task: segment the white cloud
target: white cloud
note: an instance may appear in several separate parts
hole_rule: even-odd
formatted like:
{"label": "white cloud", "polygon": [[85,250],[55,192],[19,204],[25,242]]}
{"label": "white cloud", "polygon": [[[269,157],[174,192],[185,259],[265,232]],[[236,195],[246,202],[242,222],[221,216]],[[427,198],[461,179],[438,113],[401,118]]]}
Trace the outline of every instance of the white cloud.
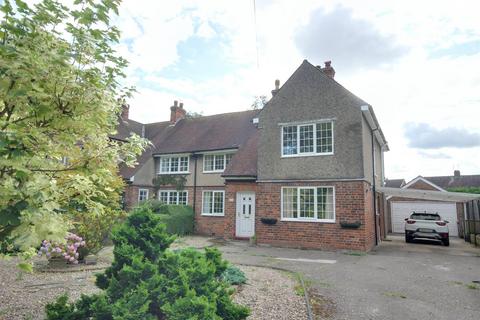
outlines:
{"label": "white cloud", "polygon": [[[480,168],[477,162],[479,148],[441,150],[445,157],[419,153],[409,147],[404,134],[404,125],[411,122],[425,123],[438,128],[461,127],[472,132],[478,132],[478,121],[480,114],[480,75],[474,70],[480,70],[480,53],[469,55],[453,55],[432,59],[431,52],[480,38],[477,3],[459,0],[454,5],[446,1],[352,1],[346,0],[330,1],[310,0],[300,1],[257,1],[257,30],[254,29],[252,1],[188,1],[174,2],[130,1],[123,4],[121,26],[126,30],[125,37],[131,37],[130,48],[125,43],[120,49],[132,63],[130,74],[137,68],[142,69],[150,86],[137,88],[140,92],[131,102],[132,118],[148,122],[168,119],[169,109],[174,99],[183,99],[187,110],[202,111],[206,114],[243,110],[250,107],[254,95],[269,94],[275,78],[279,78],[282,84],[305,58],[295,44],[296,32],[307,25],[312,12],[319,9],[331,13],[339,6],[350,9],[352,18],[367,21],[384,35],[393,36],[400,45],[409,48],[408,53],[381,69],[373,62],[361,71],[353,70],[336,56],[329,57],[337,71],[336,79],[354,93],[373,105],[391,149],[386,155],[386,176],[392,178],[402,177],[411,178],[419,174],[426,175],[451,174],[454,168],[459,168],[464,173],[480,173]],[[179,61],[178,45],[193,36],[210,39],[222,38],[221,54],[226,60],[236,64],[236,68],[222,75],[197,81],[189,78],[168,78],[160,72],[167,66],[183,67],[175,64]],[[259,67],[257,67],[257,44],[259,52]],[[324,62],[312,60],[313,65]],[[255,30],[259,40],[255,44]]]}

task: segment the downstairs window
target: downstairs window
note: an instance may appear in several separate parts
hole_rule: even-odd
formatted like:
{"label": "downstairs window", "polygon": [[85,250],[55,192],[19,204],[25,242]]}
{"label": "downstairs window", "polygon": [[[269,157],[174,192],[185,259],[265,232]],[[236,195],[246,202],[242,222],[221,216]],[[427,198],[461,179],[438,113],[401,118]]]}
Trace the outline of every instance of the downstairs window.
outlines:
{"label": "downstairs window", "polygon": [[282,211],[281,209],[282,220],[301,221],[335,222],[335,196],[334,187],[283,187],[282,190]]}

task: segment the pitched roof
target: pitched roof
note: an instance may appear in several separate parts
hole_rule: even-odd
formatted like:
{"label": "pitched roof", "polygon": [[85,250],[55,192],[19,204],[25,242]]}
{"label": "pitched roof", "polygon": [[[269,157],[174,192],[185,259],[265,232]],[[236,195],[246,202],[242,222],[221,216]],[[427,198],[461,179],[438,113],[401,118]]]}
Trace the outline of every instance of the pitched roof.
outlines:
{"label": "pitched roof", "polygon": [[385,187],[398,188],[399,188],[403,187],[406,183],[407,182],[403,179],[386,179],[385,182]]}
{"label": "pitched roof", "polygon": [[250,136],[256,128],[252,121],[258,112],[257,110],[250,110],[246,111],[220,114],[210,116],[206,116],[190,119],[183,119],[179,121],[174,125],[166,127],[163,131],[158,134],[151,140],[154,146],[151,154],[161,154],[182,153],[239,148]]}
{"label": "pitched roof", "polygon": [[222,176],[227,178],[230,177],[257,177],[257,150],[259,135],[258,128],[254,132],[242,147],[236,152],[231,161],[225,170]]}
{"label": "pitched roof", "polygon": [[117,130],[116,134],[112,135],[111,138],[113,139],[125,141],[130,135],[132,133],[136,133],[137,135],[142,136],[143,127],[144,125],[143,124],[136,121],[130,119],[124,120],[123,119],[119,117],[118,121]]}
{"label": "pitched roof", "polygon": [[[137,160],[137,165],[133,167],[120,166],[120,174],[127,179],[131,178],[142,165],[155,154],[193,153],[198,152],[241,148],[257,130],[252,120],[257,114],[258,110],[250,110],[246,111],[220,114],[189,119],[182,119],[172,126],[169,121],[149,124],[144,125],[145,137],[151,141],[152,145],[141,154]],[[125,123],[120,123],[119,132],[125,128]],[[255,158],[255,166],[251,168],[256,173],[256,155]],[[129,135],[120,135],[121,138]],[[126,124],[130,124],[128,120]]]}
{"label": "pitched roof", "polygon": [[[447,191],[451,188],[474,187],[480,187],[480,175],[461,175],[457,176],[437,176],[425,177],[421,176],[421,178]],[[398,188],[403,187],[397,185],[401,182],[403,182],[403,186],[405,185],[405,179],[386,179],[385,182],[385,187],[389,187]],[[419,178],[420,176],[411,181],[409,184]]]}
{"label": "pitched roof", "polygon": [[427,180],[444,189],[463,187],[480,187],[480,175],[462,175],[458,176],[443,176],[423,177]]}

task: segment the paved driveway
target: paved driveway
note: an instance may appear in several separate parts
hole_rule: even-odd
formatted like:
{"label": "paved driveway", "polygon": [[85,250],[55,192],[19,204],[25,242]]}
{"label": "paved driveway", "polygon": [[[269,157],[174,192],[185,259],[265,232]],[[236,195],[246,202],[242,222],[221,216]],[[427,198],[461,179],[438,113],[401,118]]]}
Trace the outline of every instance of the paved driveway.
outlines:
{"label": "paved driveway", "polygon": [[326,314],[331,313],[330,319],[457,319],[480,319],[480,285],[471,281],[480,281],[480,251],[459,239],[452,240],[450,248],[430,243],[418,243],[406,244],[401,236],[390,236],[388,240],[367,255],[357,255],[349,253],[263,247],[250,247],[244,242],[230,242],[220,248],[228,260],[237,263],[282,267],[292,271],[302,273],[319,295],[321,302],[328,306]]}

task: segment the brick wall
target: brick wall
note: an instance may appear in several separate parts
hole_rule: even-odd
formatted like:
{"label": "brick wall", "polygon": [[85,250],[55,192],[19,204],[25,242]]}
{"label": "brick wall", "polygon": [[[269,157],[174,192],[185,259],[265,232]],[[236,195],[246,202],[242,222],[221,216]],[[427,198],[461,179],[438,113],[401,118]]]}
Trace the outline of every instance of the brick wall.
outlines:
{"label": "brick wall", "polygon": [[[257,242],[281,246],[323,249],[344,249],[368,251],[374,246],[374,228],[371,189],[368,183],[360,181],[352,181],[350,182],[315,183],[302,182],[298,183],[259,183],[257,187],[256,230]],[[335,201],[336,219],[335,223],[306,222],[294,221],[281,221],[281,186],[322,186],[335,186]],[[350,222],[361,221],[361,227],[357,229],[341,229],[340,222]],[[259,220],[263,217],[278,218],[277,224],[271,226],[264,224]]]}
{"label": "brick wall", "polygon": [[127,210],[128,211],[135,207],[138,203],[138,199],[139,189],[148,189],[149,191],[149,199],[151,199],[155,197],[155,193],[153,188],[148,186],[128,185],[127,185],[124,192],[125,210]]}
{"label": "brick wall", "polygon": [[[197,187],[196,192],[195,217],[195,230],[197,234],[213,236],[220,237],[224,237],[225,223],[225,216],[208,216],[202,215],[202,195],[203,191],[210,190],[221,190],[225,191],[225,187],[211,186],[213,187]],[[188,204],[193,205],[193,191],[188,194],[192,199],[190,202],[190,198]],[[225,196],[225,212],[227,208],[227,197]]]}
{"label": "brick wall", "polygon": [[[228,239],[235,238],[236,229],[236,192],[245,192],[249,191],[257,193],[257,184],[254,182],[239,182],[228,182],[226,186],[226,208],[224,237]],[[256,209],[258,206],[258,194],[256,197]]]}

